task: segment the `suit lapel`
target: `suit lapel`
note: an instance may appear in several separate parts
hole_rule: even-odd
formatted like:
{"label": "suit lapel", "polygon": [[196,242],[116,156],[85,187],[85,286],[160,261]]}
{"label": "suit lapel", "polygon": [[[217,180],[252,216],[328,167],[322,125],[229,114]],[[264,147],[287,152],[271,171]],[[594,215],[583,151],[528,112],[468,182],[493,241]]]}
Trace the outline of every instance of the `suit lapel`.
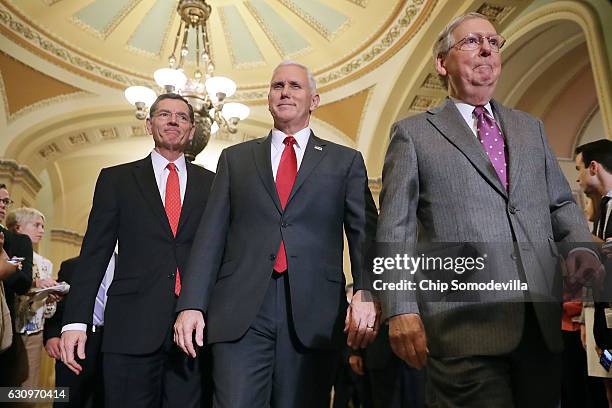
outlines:
{"label": "suit lapel", "polygon": [[313,132],[311,131],[310,137],[305,149],[304,154],[297,176],[287,203],[287,207],[292,199],[305,181],[314,169],[326,154],[326,150],[325,148],[326,142],[315,136]]}
{"label": "suit lapel", "polygon": [[520,178],[521,166],[522,162],[521,158],[529,156],[524,154],[523,150],[523,146],[527,144],[520,139],[529,134],[529,131],[523,127],[521,122],[518,120],[518,116],[510,110],[493,100],[490,102],[496,114],[504,137],[506,142],[506,146],[508,153],[508,174],[509,192],[512,193]]}
{"label": "suit lapel", "polygon": [[458,148],[466,157],[483,177],[502,195],[507,196],[507,193],[496,173],[494,168],[477,138],[470,129],[450,98],[448,98],[444,104],[428,111],[432,114],[428,119],[432,124],[447,140]]}
{"label": "suit lapel", "polygon": [[172,236],[172,232],[168,220],[160,195],[154,173],[150,156],[138,162],[136,162],[134,170],[134,176],[143,196],[156,216],[155,218],[159,221],[166,232]]}
{"label": "suit lapel", "polygon": [[271,158],[271,132],[267,138],[258,141],[253,150],[254,158],[258,174],[265,188],[273,201],[279,212],[282,212],[282,208],[276,188],[272,171]]}

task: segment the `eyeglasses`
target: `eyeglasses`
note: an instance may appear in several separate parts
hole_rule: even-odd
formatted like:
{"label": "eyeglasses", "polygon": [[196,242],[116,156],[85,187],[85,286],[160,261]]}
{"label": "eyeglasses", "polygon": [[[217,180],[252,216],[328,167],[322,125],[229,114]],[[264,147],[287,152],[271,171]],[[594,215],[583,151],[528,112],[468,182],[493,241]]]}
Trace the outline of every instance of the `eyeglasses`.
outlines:
{"label": "eyeglasses", "polygon": [[498,53],[505,43],[506,41],[502,36],[498,34],[490,35],[484,35],[477,33],[470,33],[459,41],[450,47],[465,51],[471,50],[475,50],[482,46],[483,46],[484,40],[486,39],[490,47],[491,51]]}
{"label": "eyeglasses", "polygon": [[189,115],[185,113],[181,112],[171,113],[173,112],[165,111],[160,111],[154,114],[154,116],[164,121],[169,121],[174,117],[176,118],[176,122],[183,124],[191,123],[191,120]]}
{"label": "eyeglasses", "polygon": [[0,199],[0,203],[3,203],[5,207],[9,207],[15,202],[9,198],[2,198],[4,199]]}

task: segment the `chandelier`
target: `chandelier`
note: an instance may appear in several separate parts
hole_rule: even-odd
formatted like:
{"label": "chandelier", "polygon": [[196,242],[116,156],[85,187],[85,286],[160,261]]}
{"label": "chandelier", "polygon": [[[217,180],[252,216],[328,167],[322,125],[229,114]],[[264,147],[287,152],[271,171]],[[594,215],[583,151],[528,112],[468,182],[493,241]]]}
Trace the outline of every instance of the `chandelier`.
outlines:
{"label": "chandelier", "polygon": [[[249,107],[240,103],[226,102],[226,98],[230,97],[236,92],[236,84],[229,78],[214,75],[214,66],[210,52],[210,43],[207,22],[212,10],[211,6],[204,0],[180,0],[177,9],[181,20],[175,39],[172,53],[168,59],[169,67],[156,70],[154,74],[155,81],[163,93],[173,92],[182,95],[194,108],[196,130],[192,141],[184,155],[191,161],[203,150],[211,136],[219,130],[233,134],[237,132],[237,124],[249,115]],[[130,86],[124,93],[127,100],[136,107],[135,117],[141,120],[146,118],[151,105],[157,97],[156,91],[144,86]],[[190,32],[195,32],[195,67],[192,78],[186,76],[184,68],[187,56],[194,51],[188,48],[188,39]]]}

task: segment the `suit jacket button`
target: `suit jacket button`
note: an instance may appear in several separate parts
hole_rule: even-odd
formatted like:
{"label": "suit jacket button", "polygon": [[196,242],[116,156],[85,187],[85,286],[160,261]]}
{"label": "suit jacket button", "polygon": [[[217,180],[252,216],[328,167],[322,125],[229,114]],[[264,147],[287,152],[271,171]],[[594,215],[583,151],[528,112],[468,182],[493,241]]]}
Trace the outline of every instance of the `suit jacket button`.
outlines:
{"label": "suit jacket button", "polygon": [[517,256],[516,253],[512,253],[511,255],[511,259],[516,260],[517,260]]}
{"label": "suit jacket button", "polygon": [[272,254],[270,254],[269,258],[272,262],[273,261],[276,259],[276,255]]}
{"label": "suit jacket button", "polygon": [[168,275],[169,280],[170,279],[175,278],[175,274],[173,273],[172,273]]}
{"label": "suit jacket button", "polygon": [[281,223],[281,225],[284,229],[285,228],[288,226],[288,223],[284,221]]}
{"label": "suit jacket button", "polygon": [[515,214],[518,210],[517,208],[513,206],[509,206],[509,208],[508,209],[511,214]]}

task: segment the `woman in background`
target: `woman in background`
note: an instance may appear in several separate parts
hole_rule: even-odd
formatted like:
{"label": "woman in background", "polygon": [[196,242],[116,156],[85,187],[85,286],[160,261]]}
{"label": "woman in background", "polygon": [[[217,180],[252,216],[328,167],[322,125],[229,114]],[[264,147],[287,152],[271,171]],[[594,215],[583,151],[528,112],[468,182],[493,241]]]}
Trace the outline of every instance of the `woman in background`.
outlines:
{"label": "woman in background", "polygon": [[[54,294],[42,300],[32,301],[31,293],[16,298],[16,320],[15,325],[17,332],[21,334],[27,354],[28,364],[28,377],[21,387],[39,388],[40,365],[43,347],[43,334],[44,320],[54,315],[57,298]],[[21,234],[27,235],[31,240],[34,247],[39,243],[43,236],[45,219],[41,212],[33,208],[21,207],[7,214],[6,223],[7,228]],[[32,275],[33,280],[32,289],[52,287],[58,284],[52,277],[52,262],[34,251]]]}

